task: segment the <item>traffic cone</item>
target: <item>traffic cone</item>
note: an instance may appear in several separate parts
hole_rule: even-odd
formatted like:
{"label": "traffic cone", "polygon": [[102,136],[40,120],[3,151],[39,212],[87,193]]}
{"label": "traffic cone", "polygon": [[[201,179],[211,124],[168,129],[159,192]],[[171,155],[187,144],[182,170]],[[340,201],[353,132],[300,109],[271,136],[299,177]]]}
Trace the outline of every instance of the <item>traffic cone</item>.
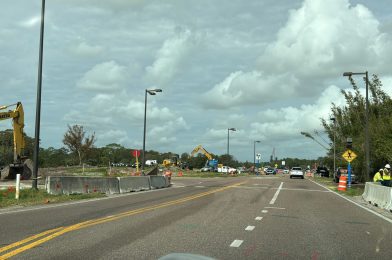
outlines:
{"label": "traffic cone", "polygon": [[346,191],[346,185],[347,177],[345,176],[340,176],[339,181],[338,190],[341,191]]}

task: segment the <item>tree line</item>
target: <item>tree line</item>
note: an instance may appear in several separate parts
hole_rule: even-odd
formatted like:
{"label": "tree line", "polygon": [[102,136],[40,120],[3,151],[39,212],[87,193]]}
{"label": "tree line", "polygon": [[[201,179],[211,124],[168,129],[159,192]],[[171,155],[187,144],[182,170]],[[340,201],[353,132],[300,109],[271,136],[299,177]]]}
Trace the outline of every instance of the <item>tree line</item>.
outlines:
{"label": "tree line", "polygon": [[[342,90],[341,92],[345,98],[346,104],[342,107],[337,106],[333,102],[331,108],[331,117],[335,120],[329,120],[321,119],[322,124],[332,144],[335,133],[336,145],[336,152],[337,166],[342,166],[347,167],[347,164],[341,156],[346,149],[346,144],[347,138],[352,138],[352,149],[358,156],[352,163],[353,171],[361,181],[369,180],[370,177],[387,163],[392,163],[392,99],[382,88],[382,83],[377,75],[373,75],[369,82],[369,115],[370,165],[370,176],[366,176],[365,145],[365,132],[364,134],[365,125],[366,99],[360,92],[354,80],[350,78],[353,91],[348,91]],[[329,165],[332,165],[333,155],[333,146],[328,150]]]}
{"label": "tree line", "polygon": [[[93,166],[108,166],[113,164],[133,165],[137,160],[131,155],[132,149],[125,147],[120,144],[112,143],[102,147],[96,147],[94,144],[96,140],[95,134],[88,135],[82,126],[78,125],[68,126],[68,129],[64,135],[63,140],[64,147],[58,148],[51,147],[47,148],[40,147],[39,158],[39,167],[48,167],[75,166],[85,164]],[[199,153],[192,157],[186,152],[179,155],[172,152],[160,152],[152,150],[148,150],[145,154],[146,160],[157,160],[160,164],[165,159],[170,159],[177,156],[181,162],[185,162],[190,166],[196,168],[202,168],[206,163],[207,159],[204,155]],[[9,129],[10,130],[0,131],[0,165],[6,165],[12,162],[13,158],[13,131]],[[213,158],[218,160],[219,163],[233,167],[244,167],[249,168],[253,166],[253,162],[243,162],[236,160],[233,156],[225,154],[221,155],[212,154]],[[26,147],[24,153],[27,158],[33,158],[34,139],[25,135]],[[286,158],[286,165],[290,166],[307,165],[311,165],[315,162],[311,160],[294,159]],[[273,166],[276,164],[281,165],[281,161],[274,157],[275,161],[261,163],[260,166],[270,165]]]}

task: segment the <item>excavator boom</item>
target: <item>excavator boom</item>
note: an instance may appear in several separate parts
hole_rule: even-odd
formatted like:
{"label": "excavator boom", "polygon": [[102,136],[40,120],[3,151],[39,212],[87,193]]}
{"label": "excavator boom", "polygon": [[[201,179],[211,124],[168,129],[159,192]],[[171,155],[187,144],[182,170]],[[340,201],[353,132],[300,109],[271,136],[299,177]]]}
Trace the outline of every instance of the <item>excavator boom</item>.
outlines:
{"label": "excavator boom", "polygon": [[24,126],[24,112],[23,107],[21,102],[18,102],[15,104],[4,106],[0,106],[0,110],[4,110],[12,106],[16,106],[15,110],[10,110],[6,112],[0,112],[0,120],[12,119],[13,127],[13,138],[14,162],[9,167],[9,172],[6,177],[13,179],[17,173],[21,173],[23,179],[27,179],[31,177],[31,170],[24,163],[24,151],[25,147],[24,130],[23,132]]}
{"label": "excavator boom", "polygon": [[191,153],[192,154],[189,156],[193,157],[196,153],[200,152],[205,155],[208,159],[208,160],[212,160],[213,159],[212,155],[205,150],[201,145],[199,145],[195,147]]}

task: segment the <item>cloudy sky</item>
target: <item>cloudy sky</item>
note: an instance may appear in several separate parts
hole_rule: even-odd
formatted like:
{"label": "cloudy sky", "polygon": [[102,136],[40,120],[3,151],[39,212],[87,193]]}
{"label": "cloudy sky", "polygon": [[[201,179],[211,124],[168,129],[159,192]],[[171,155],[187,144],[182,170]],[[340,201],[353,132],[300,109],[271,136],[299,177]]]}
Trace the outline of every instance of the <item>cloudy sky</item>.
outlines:
{"label": "cloudy sky", "polygon": [[[288,157],[313,158],[324,155],[325,151],[316,143],[302,136],[300,131],[322,131],[320,118],[329,118],[331,101],[343,106],[344,101],[339,91],[350,87],[349,81],[341,76],[344,71],[376,73],[380,76],[388,92],[392,94],[392,6],[390,0],[246,0],[46,0],[41,129],[42,147],[61,147],[63,135],[69,125],[81,123],[89,133],[96,132],[98,147],[115,142],[131,148],[142,148],[143,133],[144,95],[146,88],[160,88],[164,91],[148,98],[146,149],[189,153],[199,143],[214,154],[226,154],[227,140],[227,128],[236,128],[237,132],[230,132],[230,153],[240,160],[253,161],[253,140],[260,140],[256,150],[267,160],[275,146],[277,158]],[[21,101],[25,107],[26,133],[34,137],[35,109],[41,0],[0,0],[0,106]],[[1,121],[0,130],[11,127],[11,121]],[[363,83],[357,78],[357,84],[363,88]]]}

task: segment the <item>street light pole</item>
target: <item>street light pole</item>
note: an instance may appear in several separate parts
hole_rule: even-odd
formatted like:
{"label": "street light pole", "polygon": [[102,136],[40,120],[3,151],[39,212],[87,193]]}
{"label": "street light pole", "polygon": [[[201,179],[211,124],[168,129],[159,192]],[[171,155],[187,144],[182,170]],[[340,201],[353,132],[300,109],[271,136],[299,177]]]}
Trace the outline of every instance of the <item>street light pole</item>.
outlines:
{"label": "street light pole", "polygon": [[41,17],[40,38],[39,53],[38,74],[37,87],[36,108],[35,131],[34,147],[33,162],[33,172],[32,189],[38,189],[38,174],[39,152],[40,128],[41,101],[42,79],[43,53],[44,31],[44,27],[45,5],[45,0],[42,0],[41,9]]}
{"label": "street light pole", "polygon": [[150,90],[146,89],[145,92],[145,100],[144,117],[144,123],[143,138],[143,142],[142,159],[142,172],[144,175],[145,157],[145,151],[146,133],[146,122],[147,104],[147,93],[150,95],[156,95],[157,92],[162,92],[162,89],[154,89]]}
{"label": "street light pole", "polygon": [[236,131],[236,129],[234,128],[228,128],[227,143],[227,155],[230,155],[229,150],[229,132],[232,131]]}
{"label": "street light pole", "polygon": [[334,126],[333,133],[334,134],[333,139],[333,148],[334,152],[333,165],[333,172],[337,171],[336,170],[336,118],[333,117],[329,119],[332,121],[333,121]]}
{"label": "street light pole", "polygon": [[370,156],[369,137],[369,130],[368,132],[369,124],[369,107],[368,88],[368,71],[359,73],[348,72],[344,72],[343,75],[349,77],[349,79],[354,75],[365,75],[366,91],[366,95],[365,100],[366,98],[365,105],[366,103],[365,114],[365,152],[366,174],[366,178],[369,178],[370,170]]}
{"label": "street light pole", "polygon": [[256,163],[255,160],[256,160],[255,157],[256,157],[255,146],[256,143],[260,143],[260,141],[256,140],[258,141],[254,141],[254,150],[253,154],[254,164],[254,172],[255,170]]}

